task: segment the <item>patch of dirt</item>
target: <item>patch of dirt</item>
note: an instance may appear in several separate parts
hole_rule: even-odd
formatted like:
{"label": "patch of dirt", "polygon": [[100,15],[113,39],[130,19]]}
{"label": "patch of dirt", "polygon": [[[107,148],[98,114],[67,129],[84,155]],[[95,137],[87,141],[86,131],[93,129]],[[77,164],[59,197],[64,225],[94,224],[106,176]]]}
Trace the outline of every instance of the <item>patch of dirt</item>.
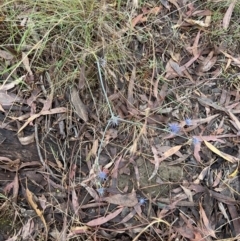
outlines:
{"label": "patch of dirt", "polygon": [[[136,160],[140,179],[139,183],[139,187],[146,196],[150,198],[154,198],[158,195],[167,196],[169,192],[173,187],[174,183],[178,183],[182,181],[183,175],[183,170],[181,166],[169,166],[167,162],[161,162],[156,176],[150,180],[149,179],[151,175],[154,170],[154,165],[150,162],[141,157]],[[120,175],[118,179],[118,188],[123,191],[127,186],[130,191],[133,187],[137,188],[136,175],[132,166],[130,175]]]}

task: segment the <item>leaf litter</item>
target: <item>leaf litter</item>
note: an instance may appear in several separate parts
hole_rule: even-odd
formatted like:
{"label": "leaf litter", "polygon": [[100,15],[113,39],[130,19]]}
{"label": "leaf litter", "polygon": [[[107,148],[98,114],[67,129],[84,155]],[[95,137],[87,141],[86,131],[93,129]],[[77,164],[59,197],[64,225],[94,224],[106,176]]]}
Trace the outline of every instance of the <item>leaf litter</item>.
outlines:
{"label": "leaf litter", "polygon": [[[121,240],[172,240],[177,238],[184,240],[218,240],[226,238],[233,239],[239,235],[239,150],[238,146],[240,129],[239,114],[239,48],[226,40],[230,35],[234,39],[239,5],[236,0],[226,4],[216,1],[206,4],[199,1],[187,2],[173,0],[147,3],[101,3],[93,1],[91,9],[86,1],[75,8],[80,10],[78,16],[85,14],[79,23],[84,24],[85,34],[80,33],[72,13],[67,14],[71,21],[66,18],[60,20],[71,25],[68,32],[59,39],[58,23],[50,26],[49,9],[44,9],[46,5],[37,6],[39,12],[43,11],[48,22],[39,27],[34,4],[27,1],[28,8],[16,4],[24,16],[12,21],[15,25],[10,28],[5,18],[1,18],[3,43],[8,43],[0,51],[1,68],[2,72],[0,90],[0,137],[1,151],[7,149],[10,141],[6,131],[15,132],[19,146],[27,146],[38,154],[30,162],[25,160],[21,151],[14,157],[0,153],[0,167],[1,189],[10,201],[11,208],[16,214],[16,229],[4,239],[17,240],[16,233],[27,239],[28,235],[33,239],[39,236],[46,240],[66,240],[90,237],[94,239],[109,240],[113,238]],[[15,33],[12,43],[7,34],[16,28],[25,37],[24,41]],[[90,9],[99,20],[96,24],[87,25],[94,19],[85,20]],[[39,35],[42,30],[49,39],[44,45]],[[54,5],[58,12],[65,5],[57,1]],[[16,206],[23,207],[30,213],[25,216]],[[112,17],[111,21],[104,15],[106,11]],[[95,61],[100,58],[102,63],[96,66]],[[76,45],[76,36],[82,39]],[[34,125],[38,127],[37,139]],[[33,29],[27,32],[30,25]]]}

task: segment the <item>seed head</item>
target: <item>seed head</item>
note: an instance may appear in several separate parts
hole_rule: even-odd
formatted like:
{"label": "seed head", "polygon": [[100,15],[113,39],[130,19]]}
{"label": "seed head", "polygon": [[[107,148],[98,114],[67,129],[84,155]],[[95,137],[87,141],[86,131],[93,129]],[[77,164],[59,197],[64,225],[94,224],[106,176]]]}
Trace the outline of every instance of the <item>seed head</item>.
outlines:
{"label": "seed head", "polygon": [[118,126],[120,119],[120,117],[116,116],[113,115],[109,121],[110,121],[110,125],[114,127],[117,126]]}

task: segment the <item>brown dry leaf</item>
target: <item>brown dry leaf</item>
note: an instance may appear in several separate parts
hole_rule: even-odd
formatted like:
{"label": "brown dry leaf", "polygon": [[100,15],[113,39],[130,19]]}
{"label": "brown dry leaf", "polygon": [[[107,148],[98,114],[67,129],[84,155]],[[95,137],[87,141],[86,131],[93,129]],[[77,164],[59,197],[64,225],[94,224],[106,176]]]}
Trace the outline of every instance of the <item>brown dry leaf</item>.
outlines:
{"label": "brown dry leaf", "polygon": [[77,89],[74,87],[72,87],[71,90],[71,101],[73,105],[78,116],[86,122],[88,121],[88,114],[86,108],[86,107],[81,100],[78,93]]}
{"label": "brown dry leaf", "polygon": [[109,203],[120,205],[126,207],[131,207],[135,206],[138,202],[136,195],[136,193],[134,192],[131,193],[122,195],[123,194],[118,194],[104,198],[104,202],[105,201]]}
{"label": "brown dry leaf", "polygon": [[210,17],[210,20],[211,18],[211,16],[209,16],[207,16],[205,20],[205,22],[200,20],[189,19],[185,19],[183,20],[192,25],[197,25],[201,27],[209,27],[210,25],[211,20],[210,21],[209,18]]}
{"label": "brown dry leaf", "polygon": [[7,170],[11,172],[15,172],[19,169],[20,159],[17,159],[13,161],[11,159],[4,157],[0,156],[0,162],[6,162],[6,165],[1,165],[0,167]]}
{"label": "brown dry leaf", "polygon": [[26,75],[22,76],[19,78],[15,80],[10,83],[2,85],[0,85],[0,91],[3,92],[13,88],[20,83],[22,83],[25,77],[25,76]]}
{"label": "brown dry leaf", "polygon": [[218,205],[219,209],[223,215],[224,217],[228,222],[229,224],[230,222],[230,220],[227,213],[225,208],[223,204],[224,203],[218,202]]}
{"label": "brown dry leaf", "polygon": [[215,57],[213,56],[214,52],[215,51],[211,51],[201,64],[198,69],[198,72],[206,72],[208,71],[213,67],[217,60],[217,59],[216,55]]}
{"label": "brown dry leaf", "polygon": [[238,161],[238,159],[233,156],[230,155],[222,152],[222,151],[219,150],[214,146],[210,143],[204,140],[205,145],[213,152],[221,157],[226,160],[232,163],[234,163]]}
{"label": "brown dry leaf", "polygon": [[193,203],[193,195],[191,191],[185,187],[181,185],[180,185],[184,192],[187,196],[189,201]]}
{"label": "brown dry leaf", "polygon": [[174,62],[171,58],[169,61],[169,63],[171,67],[178,75],[178,76],[182,77],[183,75],[182,70],[178,64],[179,63]]}
{"label": "brown dry leaf", "polygon": [[194,41],[194,43],[192,47],[187,49],[190,49],[192,52],[193,56],[198,56],[199,55],[198,46],[200,38],[201,34],[200,36],[201,31],[198,31],[198,33]]}
{"label": "brown dry leaf", "polygon": [[150,178],[149,177],[149,181],[151,179],[156,175],[159,168],[160,160],[160,158],[159,158],[157,149],[153,146],[152,147],[151,146],[154,157],[154,160],[155,168]]}
{"label": "brown dry leaf", "polygon": [[31,80],[35,79],[34,78],[34,76],[32,70],[31,71],[28,55],[24,52],[22,52],[22,62],[27,71],[29,75]]}
{"label": "brown dry leaf", "polygon": [[[233,224],[235,232],[236,237],[239,237],[240,231],[240,223],[238,211],[237,205],[228,205],[228,210],[231,216],[231,220],[233,221]],[[235,239],[238,240],[240,239]]]}
{"label": "brown dry leaf", "polygon": [[93,141],[93,144],[91,149],[88,153],[87,158],[86,156],[86,161],[89,161],[91,157],[96,157],[96,155],[98,148],[98,139],[97,139]]}
{"label": "brown dry leaf", "polygon": [[196,230],[194,230],[194,239],[191,239],[191,241],[200,241],[200,240],[204,241],[204,237],[203,239],[202,234],[200,234],[200,232]]}
{"label": "brown dry leaf", "polygon": [[201,217],[203,221],[203,223],[207,230],[209,235],[213,237],[214,238],[216,238],[215,232],[213,228],[211,226],[209,221],[203,208],[201,203],[199,203],[200,210],[199,212]]}
{"label": "brown dry leaf", "polygon": [[[5,112],[5,110],[3,108],[1,104],[0,105],[0,111]],[[3,124],[0,124],[0,128],[1,126]]]}
{"label": "brown dry leaf", "polygon": [[17,201],[19,189],[19,183],[18,174],[17,172],[13,181],[14,184],[13,189],[13,201],[16,205],[17,203]]}
{"label": "brown dry leaf", "polygon": [[218,186],[220,182],[222,179],[222,171],[219,171],[216,177],[215,178],[215,179],[212,185],[213,188]]}
{"label": "brown dry leaf", "polygon": [[35,142],[35,133],[32,134],[28,136],[23,137],[25,136],[20,136],[20,132],[17,136],[18,136],[18,139],[22,145],[27,145],[31,143]]}
{"label": "brown dry leaf", "polygon": [[32,208],[33,208],[36,213],[39,217],[43,223],[46,231],[46,236],[48,233],[48,229],[45,219],[43,215],[43,211],[40,210],[34,200],[33,195],[29,189],[27,187],[26,189],[26,196],[27,200]]}
{"label": "brown dry leaf", "polygon": [[204,168],[201,172],[198,177],[194,182],[194,184],[199,184],[200,182],[200,181],[204,180],[204,179],[209,172],[210,168],[210,166],[208,166]]}
{"label": "brown dry leaf", "polygon": [[179,24],[183,23],[182,22],[182,13],[181,9],[178,4],[177,1],[178,0],[167,0],[174,5],[178,11],[179,15],[178,25]]}
{"label": "brown dry leaf", "polygon": [[164,7],[170,11],[170,5],[168,1],[169,0],[160,0],[160,1]]}
{"label": "brown dry leaf", "polygon": [[6,60],[12,60],[14,57],[14,55],[13,55],[9,52],[2,50],[0,50],[0,58],[2,58]]}
{"label": "brown dry leaf", "polygon": [[228,110],[227,113],[229,115],[233,122],[231,122],[233,125],[234,123],[234,126],[238,129],[236,130],[240,131],[240,123],[238,119],[232,112]]}
{"label": "brown dry leaf", "polygon": [[28,221],[22,228],[21,238],[24,240],[28,240],[29,236],[31,235],[35,228],[33,219],[28,219]]}
{"label": "brown dry leaf", "polygon": [[52,110],[41,111],[40,113],[32,115],[33,116],[30,116],[23,126],[19,129],[18,133],[22,131],[28,124],[40,116],[43,115],[55,114],[67,112],[67,108],[63,107],[57,107],[59,108],[50,109]]}
{"label": "brown dry leaf", "polygon": [[113,139],[117,138],[118,134],[118,131],[115,129],[112,128],[106,131],[103,147],[104,146],[106,146],[109,142],[112,138]]}
{"label": "brown dry leaf", "polygon": [[123,220],[118,223],[120,224],[121,223],[125,223],[129,221],[129,220],[135,216],[136,212],[136,210],[134,209],[122,219]]}
{"label": "brown dry leaf", "polygon": [[109,221],[117,216],[122,212],[123,208],[123,207],[120,208],[115,211],[116,212],[111,213],[105,217],[98,218],[88,222],[87,224],[86,222],[86,225],[91,226],[98,226],[103,224]]}
{"label": "brown dry leaf", "polygon": [[19,184],[18,175],[16,172],[16,174],[13,181],[11,183],[7,184],[5,188],[4,187],[4,192],[5,194],[10,192],[11,189],[13,189],[13,196],[12,198],[14,203],[17,203],[18,192],[19,190]]}
{"label": "brown dry leaf", "polygon": [[[194,156],[196,160],[200,163],[201,163],[201,158],[199,154],[201,147],[201,142],[199,141],[195,141],[197,142],[194,144]],[[195,140],[199,140],[199,139],[195,137],[197,139]]]}
{"label": "brown dry leaf", "polygon": [[237,66],[240,66],[240,58],[236,58],[225,52],[221,50],[220,50],[226,57],[231,59]]}
{"label": "brown dry leaf", "polygon": [[76,216],[78,213],[80,204],[79,206],[79,204],[77,195],[75,190],[73,187],[72,194],[72,202],[74,213]]}
{"label": "brown dry leaf", "polygon": [[136,163],[133,159],[134,158],[130,158],[130,163],[132,163],[134,168],[135,174],[137,185],[138,188],[140,188],[140,176],[138,167]]}
{"label": "brown dry leaf", "polygon": [[234,173],[233,171],[232,173],[228,175],[228,178],[232,178],[236,177],[239,172],[239,167],[237,166],[235,170],[234,169]]}
{"label": "brown dry leaf", "polygon": [[162,154],[162,157],[160,158],[161,160],[162,161],[171,156],[177,152],[181,149],[182,145],[178,145],[178,146],[173,147],[168,150]]}
{"label": "brown dry leaf", "polygon": [[227,11],[226,12],[223,19],[223,29],[226,30],[228,30],[226,29],[230,26],[229,25],[231,18],[233,10],[235,6],[237,0],[233,0],[230,4]]}
{"label": "brown dry leaf", "polygon": [[22,162],[19,167],[19,170],[22,168],[30,166],[41,166],[41,163],[38,161],[32,161],[30,162]]}
{"label": "brown dry leaf", "polygon": [[134,102],[133,94],[134,84],[134,83],[136,79],[136,67],[134,66],[132,70],[131,78],[130,79],[128,89],[128,99],[127,97],[128,103],[130,103],[132,106]]}
{"label": "brown dry leaf", "polygon": [[153,14],[157,15],[160,11],[162,9],[162,5],[161,7],[156,7],[149,9],[147,7],[143,7],[142,10],[142,12],[144,15],[149,14]]}
{"label": "brown dry leaf", "polygon": [[[71,240],[69,239],[75,237],[73,236],[77,237],[74,235],[85,233],[88,231],[88,227],[86,226],[73,226],[75,227],[71,227],[71,229],[67,236],[67,239],[65,240]],[[57,238],[56,240],[58,240]]]}
{"label": "brown dry leaf", "polygon": [[4,106],[8,106],[13,104],[15,102],[21,102],[24,100],[20,97],[19,97],[16,95],[12,93],[1,92],[0,90],[0,104]]}
{"label": "brown dry leaf", "polygon": [[168,83],[164,83],[162,86],[162,87],[159,93],[156,98],[157,98],[160,103],[158,104],[161,105],[165,99],[166,95],[167,97]]}
{"label": "brown dry leaf", "polygon": [[148,180],[151,180],[157,173],[159,166],[160,162],[171,156],[177,152],[181,149],[182,145],[178,145],[178,146],[173,147],[168,150],[167,151],[163,153],[161,158],[158,157],[158,153],[157,149],[153,146],[152,147],[152,151],[154,155],[154,160],[155,166],[154,170],[152,174]]}
{"label": "brown dry leaf", "polygon": [[133,19],[132,18],[131,25],[133,29],[140,21],[141,23],[144,14],[139,14],[138,16]]}
{"label": "brown dry leaf", "polygon": [[113,178],[117,179],[118,175],[118,171],[119,165],[122,159],[122,156],[120,156],[117,160],[116,162],[115,160],[114,166],[112,170],[112,175],[111,173],[112,178]]}
{"label": "brown dry leaf", "polygon": [[232,137],[236,136],[231,134],[225,134],[227,135],[212,136],[214,135],[206,136],[193,136],[199,140],[212,141],[217,141],[221,143],[225,143],[225,141],[220,139],[221,138]]}
{"label": "brown dry leaf", "polygon": [[156,15],[161,11],[162,7],[161,5],[160,7],[156,7],[152,8],[148,11],[149,14],[153,14]]}
{"label": "brown dry leaf", "polygon": [[99,201],[99,197],[97,193],[93,188],[89,187],[84,183],[81,183],[81,187],[82,185],[94,199],[97,203]]}
{"label": "brown dry leaf", "polygon": [[209,190],[211,196],[219,201],[229,205],[236,205],[240,202],[230,197],[220,193],[213,191],[208,189],[208,192]]}

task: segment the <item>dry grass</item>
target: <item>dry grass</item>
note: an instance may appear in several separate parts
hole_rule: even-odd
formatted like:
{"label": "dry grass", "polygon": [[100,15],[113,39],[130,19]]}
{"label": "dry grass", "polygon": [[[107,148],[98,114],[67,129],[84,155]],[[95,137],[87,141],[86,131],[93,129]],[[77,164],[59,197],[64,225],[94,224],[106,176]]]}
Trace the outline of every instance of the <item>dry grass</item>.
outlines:
{"label": "dry grass", "polygon": [[[42,0],[34,1],[26,0],[22,1],[5,1],[1,5],[0,33],[1,39],[0,49],[8,52],[12,55],[9,59],[2,57],[0,68],[2,83],[7,84],[25,75],[24,84],[17,87],[16,92],[26,100],[40,85],[46,94],[38,93],[40,100],[52,93],[54,106],[65,106],[69,112],[64,118],[67,131],[65,140],[61,141],[52,132],[42,129],[45,136],[51,136],[60,148],[52,151],[57,160],[61,159],[65,168],[58,172],[62,188],[61,193],[65,202],[60,203],[54,192],[50,193],[48,197],[49,212],[55,214],[51,220],[50,236],[63,241],[74,227],[85,227],[79,216],[74,214],[71,199],[73,194],[69,186],[79,189],[82,182],[89,176],[82,176],[87,165],[94,173],[94,155],[86,156],[93,146],[94,140],[99,140],[98,144],[104,151],[105,156],[111,157],[109,163],[115,163],[120,156],[127,157],[140,156],[149,162],[152,158],[151,148],[153,144],[169,145],[172,143],[161,138],[169,133],[168,123],[183,121],[187,116],[197,120],[202,113],[195,113],[193,103],[209,82],[220,80],[219,86],[239,88],[239,78],[229,78],[238,71],[239,66],[231,65],[226,71],[226,56],[221,55],[211,71],[219,69],[223,70],[216,78],[210,73],[197,73],[201,63],[212,50],[217,55],[220,48],[237,57],[240,53],[240,31],[239,26],[240,4],[237,2],[229,29],[223,31],[221,22],[229,5],[228,1],[193,1],[197,10],[212,10],[212,21],[209,28],[204,28],[194,25],[188,25],[184,21],[178,26],[181,11],[187,12],[185,7],[178,11],[173,4],[170,12],[164,7],[156,14],[151,13],[146,14],[147,19],[132,26],[132,21],[145,9],[155,9],[160,6],[159,1],[121,1],[73,0],[58,0],[54,1]],[[168,62],[172,59],[182,66],[193,57],[186,47],[192,46],[199,30],[202,35],[198,46],[203,52],[199,61],[195,61],[188,70],[188,75],[169,77]],[[82,100],[89,114],[90,121],[86,124],[74,114],[74,109],[69,97],[71,90],[75,85],[78,89]],[[158,225],[150,231],[146,229],[158,222],[172,225],[175,221],[170,216],[165,220],[151,221],[149,213],[145,219],[138,217],[145,226],[147,234],[151,236],[153,231],[159,234]],[[108,124],[112,114],[110,110],[120,119],[117,139],[109,130]],[[97,213],[81,213],[87,220],[102,216],[115,209],[109,205],[107,209],[100,207],[98,211],[88,208]],[[90,241],[100,234],[107,236],[100,228],[86,228]],[[79,168],[79,173],[71,184],[65,181],[75,163]],[[188,150],[192,135],[179,135],[174,145],[179,141]],[[80,142],[73,147],[70,154],[68,150],[74,135],[74,130],[78,135]],[[80,205],[86,205],[90,191],[82,191]],[[98,168],[109,162],[99,158],[105,159],[98,152],[97,157]],[[129,235],[133,238],[134,232],[139,233],[137,221],[135,226],[129,229]],[[89,188],[96,189],[102,186],[94,178]],[[191,176],[190,165],[183,165],[184,172]],[[48,121],[52,124],[58,120],[59,116],[52,121],[48,118],[40,120],[43,124]],[[91,164],[83,163],[81,156],[91,159]],[[146,197],[150,199],[162,196],[159,192]],[[177,181],[165,180],[171,188]],[[110,148],[105,147],[106,137],[109,137]],[[204,21],[204,15],[193,18],[199,21]],[[145,163],[147,180],[151,175]],[[100,67],[95,63],[100,60],[106,63]],[[37,104],[37,110],[41,109],[43,101]],[[84,234],[75,240],[86,240]],[[43,234],[35,232],[35,238],[39,237]],[[137,190],[144,193],[146,186]],[[104,87],[108,97],[103,96]],[[102,76],[103,88],[98,73]],[[139,2],[135,7],[134,2]]]}

